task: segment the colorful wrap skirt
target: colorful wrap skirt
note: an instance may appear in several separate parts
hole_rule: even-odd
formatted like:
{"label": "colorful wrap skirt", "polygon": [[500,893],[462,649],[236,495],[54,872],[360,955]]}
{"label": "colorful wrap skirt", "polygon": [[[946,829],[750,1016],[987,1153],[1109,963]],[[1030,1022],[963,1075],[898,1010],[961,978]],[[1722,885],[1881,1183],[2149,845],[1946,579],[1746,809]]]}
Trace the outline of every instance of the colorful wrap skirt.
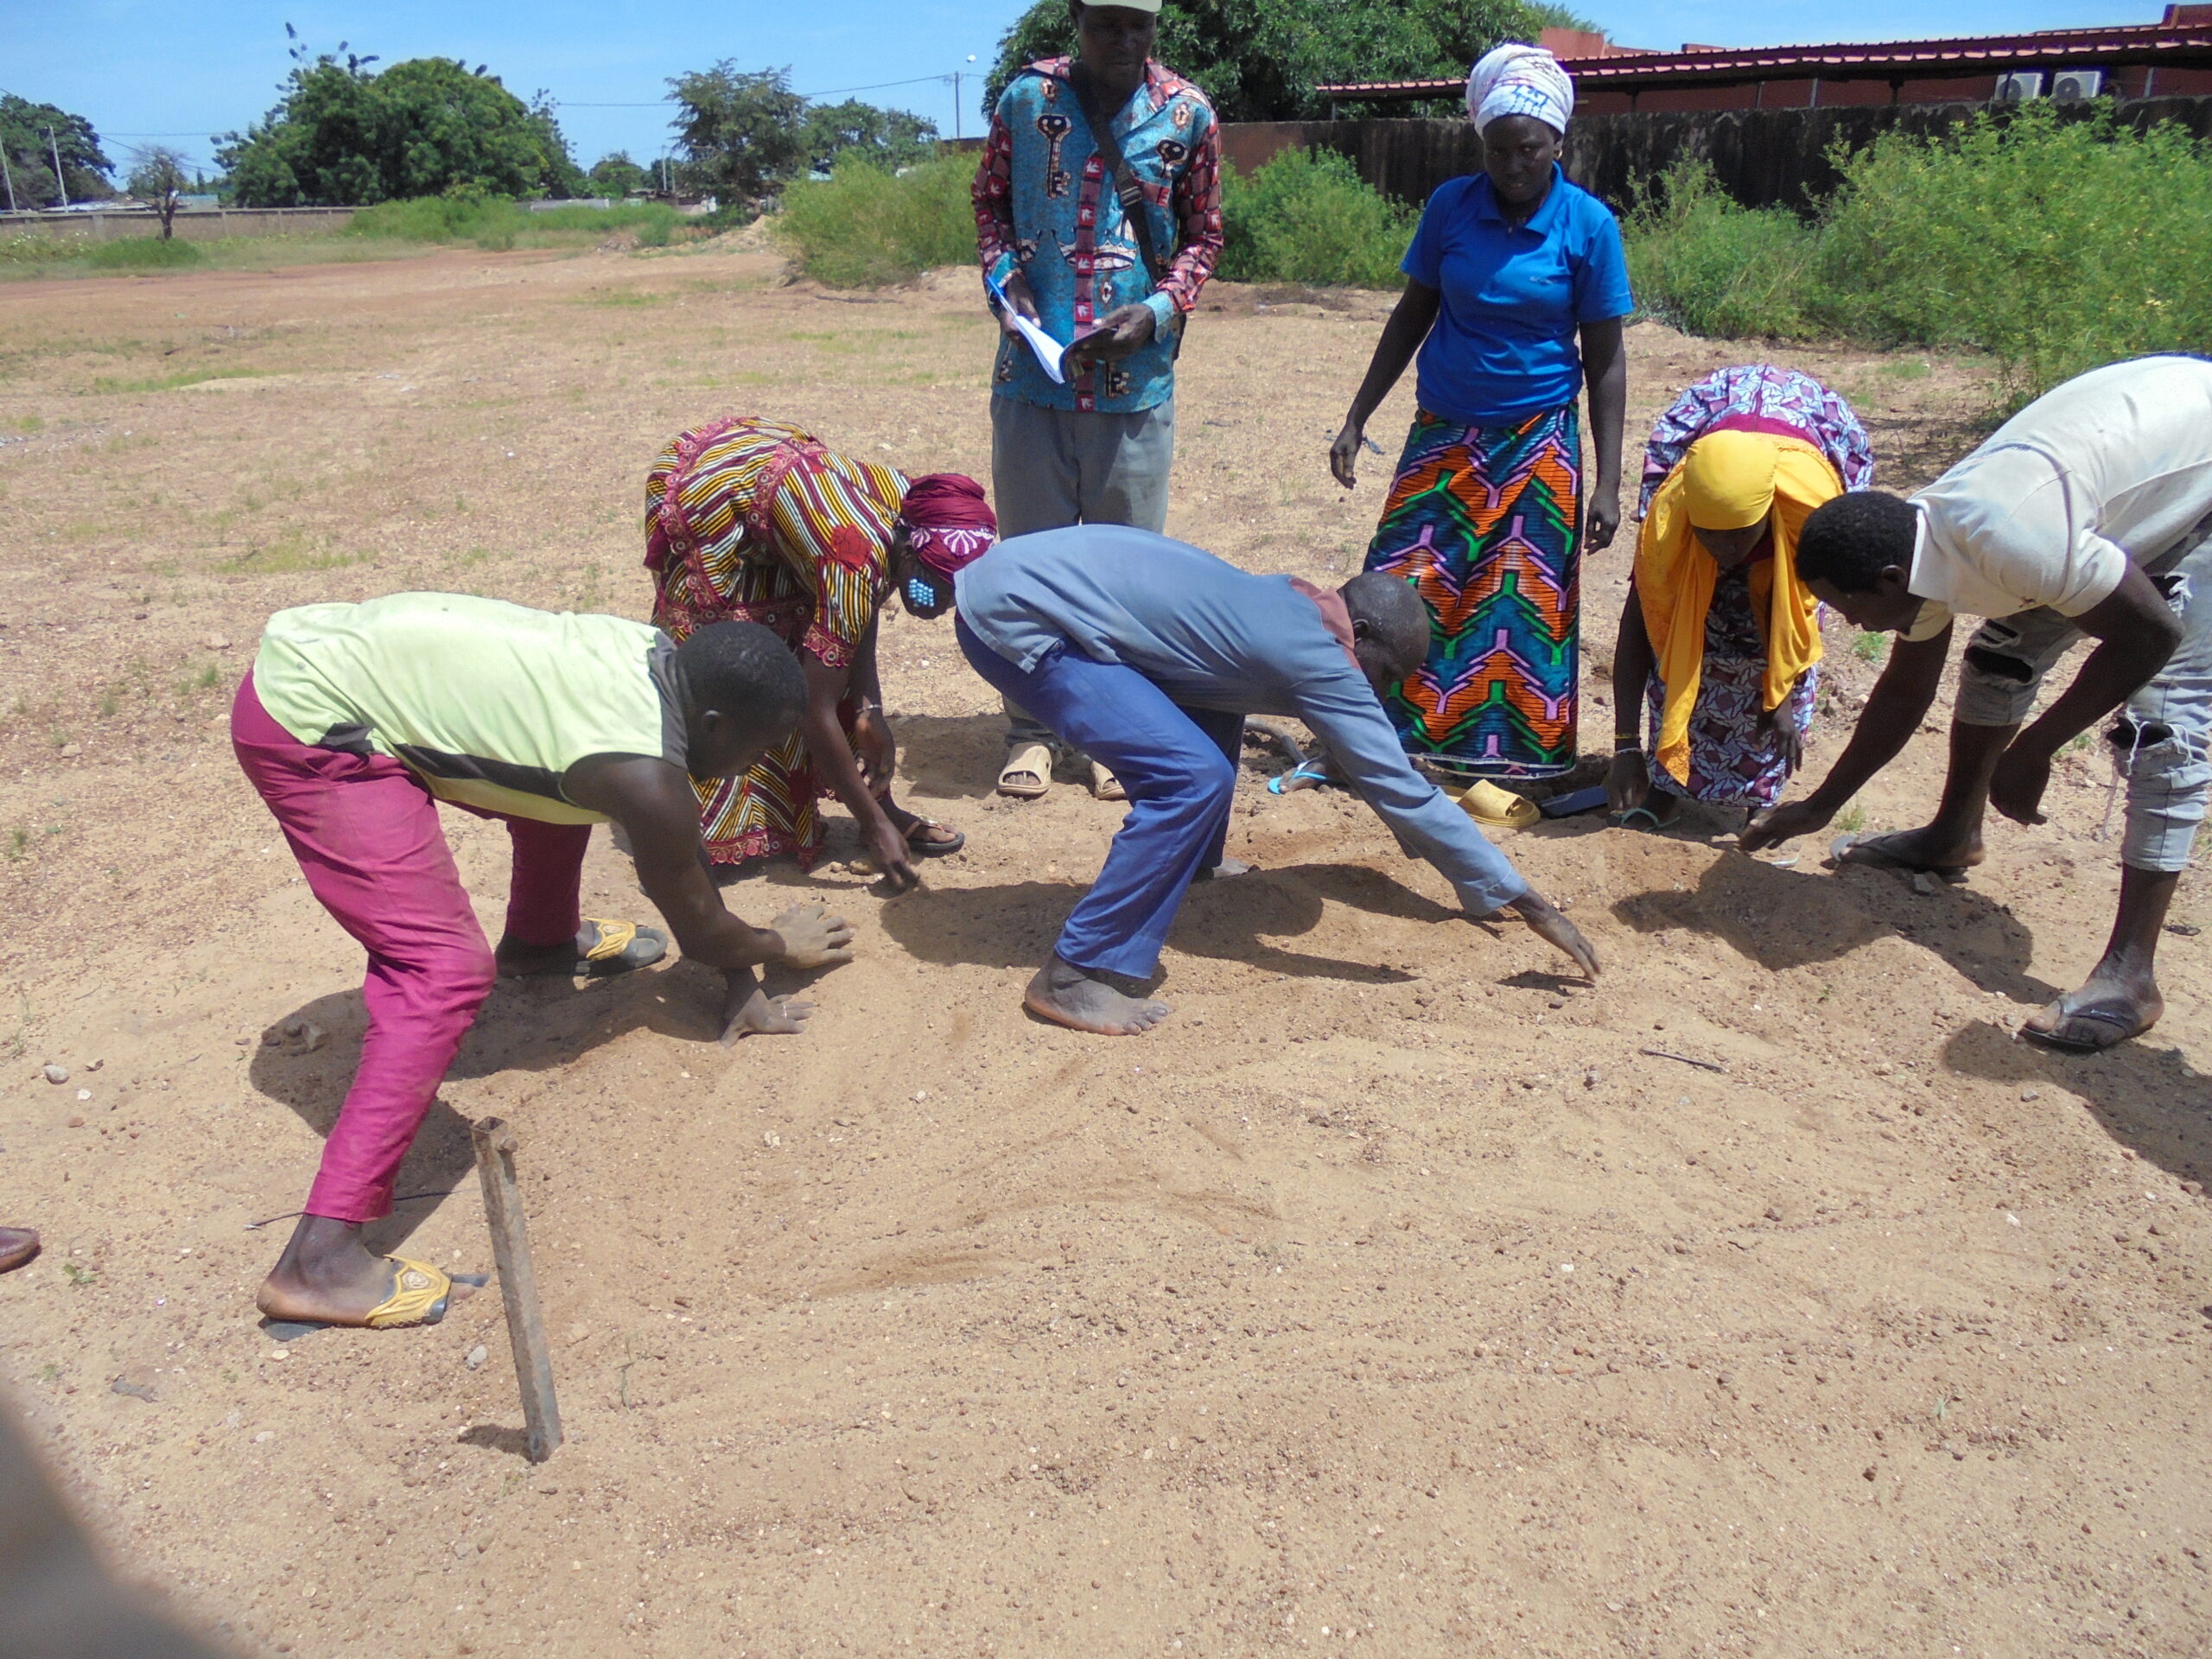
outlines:
{"label": "colorful wrap skirt", "polygon": [[[1707,614],[1703,663],[1688,727],[1688,780],[1681,784],[1655,762],[1650,768],[1652,787],[1659,793],[1761,810],[1777,802],[1793,772],[1792,753],[1799,753],[1812,721],[1820,675],[1818,663],[1808,667],[1767,722],[1762,721],[1766,657],[1765,639],[1751,598],[1748,563],[1719,574]],[[1656,670],[1647,680],[1647,754],[1656,754],[1666,688]],[[1783,734],[1795,732],[1796,743],[1785,745]]]}
{"label": "colorful wrap skirt", "polygon": [[1468,778],[1540,779],[1567,773],[1575,766],[1579,692],[1579,578],[1581,476],[1579,410],[1573,403],[1511,425],[1473,428],[1418,411],[1363,567],[1412,580],[1429,609],[1433,631],[1427,661],[1385,699],[1408,753]]}

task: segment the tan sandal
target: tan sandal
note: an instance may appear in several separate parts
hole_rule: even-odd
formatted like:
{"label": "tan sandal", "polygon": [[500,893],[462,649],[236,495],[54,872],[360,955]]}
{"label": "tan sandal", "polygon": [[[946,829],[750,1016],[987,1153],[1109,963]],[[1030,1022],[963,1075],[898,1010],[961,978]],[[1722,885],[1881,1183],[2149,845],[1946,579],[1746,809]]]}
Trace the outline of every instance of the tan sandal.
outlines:
{"label": "tan sandal", "polygon": [[1094,797],[1101,801],[1116,802],[1124,801],[1128,798],[1126,790],[1109,768],[1094,760],[1090,764],[1091,774],[1090,788]]}
{"label": "tan sandal", "polygon": [[1478,780],[1455,798],[1461,808],[1478,823],[1492,828],[1524,829],[1538,821],[1541,813],[1534,801],[1501,788],[1487,780]]}
{"label": "tan sandal", "polygon": [[1033,800],[1048,793],[1052,781],[1052,753],[1049,746],[1040,742],[1032,742],[1010,751],[996,782],[997,793],[1016,798]]}

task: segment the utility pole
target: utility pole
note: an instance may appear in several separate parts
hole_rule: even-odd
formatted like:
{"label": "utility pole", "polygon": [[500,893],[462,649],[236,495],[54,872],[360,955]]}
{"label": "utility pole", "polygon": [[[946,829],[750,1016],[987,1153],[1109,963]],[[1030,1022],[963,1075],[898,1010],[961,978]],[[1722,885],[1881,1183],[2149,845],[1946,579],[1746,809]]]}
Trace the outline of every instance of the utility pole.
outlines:
{"label": "utility pole", "polygon": [[12,171],[8,166],[4,146],[0,144],[0,177],[4,177],[10,213],[19,211],[12,183]]}
{"label": "utility pole", "polygon": [[962,137],[961,115],[962,98],[962,72],[957,70],[951,77],[954,91],[955,138],[957,143]]}
{"label": "utility pole", "polygon": [[53,130],[49,125],[46,130],[54,162],[57,188],[60,197],[60,205],[64,207],[70,206],[67,193],[65,178]]}

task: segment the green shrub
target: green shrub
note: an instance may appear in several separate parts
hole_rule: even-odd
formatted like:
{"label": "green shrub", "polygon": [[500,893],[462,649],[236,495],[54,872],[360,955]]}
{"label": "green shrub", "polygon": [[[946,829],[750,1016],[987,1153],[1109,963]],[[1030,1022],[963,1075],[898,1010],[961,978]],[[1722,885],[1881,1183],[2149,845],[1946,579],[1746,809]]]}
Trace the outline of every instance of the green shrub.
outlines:
{"label": "green shrub", "polygon": [[2175,124],[2161,124],[2141,134],[2115,128],[2108,110],[2088,120],[2062,121],[2052,106],[2038,101],[2000,120],[1980,115],[1940,143],[1889,133],[1842,163],[1846,181],[1825,218],[1818,260],[1823,307],[1833,327],[1885,343],[1975,346],[1996,357],[2007,391],[2023,399],[2103,362],[2152,352],[2202,348],[2212,334],[2212,149]]}
{"label": "green shrub", "polygon": [[801,180],[788,187],[774,221],[774,231],[804,274],[833,287],[876,286],[902,281],[937,267],[969,264],[976,257],[975,220],[969,194],[976,167],[972,158],[955,153],[893,173],[855,155],[840,162],[828,180]]}
{"label": "green shrub", "polygon": [[680,218],[666,203],[645,202],[600,208],[575,204],[531,212],[510,199],[452,191],[445,195],[381,203],[358,210],[346,227],[347,235],[368,238],[429,243],[468,243],[490,251],[504,251],[518,245],[550,245],[634,229],[641,245],[666,246]]}
{"label": "green shrub", "polygon": [[2202,347],[2212,336],[2212,148],[2173,123],[2139,134],[2116,127],[2108,109],[2086,119],[2063,120],[2056,107],[2037,101],[2004,116],[1977,115],[1946,137],[1886,133],[1856,155],[1837,154],[1842,184],[1812,227],[1778,210],[1748,210],[1727,199],[1704,163],[1677,165],[1631,213],[1624,228],[1632,276],[1643,308],[1692,333],[1715,336],[1837,334],[1885,346],[1915,345],[1977,348],[1994,357],[2007,400],[2022,402],[2088,368],[2136,354]]}
{"label": "green shrub", "polygon": [[139,270],[171,269],[203,264],[204,257],[200,249],[189,241],[153,236],[95,242],[80,250],[86,264],[95,270]]}
{"label": "green shrub", "polygon": [[1317,149],[1281,150],[1246,179],[1232,167],[1224,168],[1223,205],[1225,241],[1218,274],[1231,280],[1395,288],[1403,281],[1399,266],[1419,219],[1418,210],[1393,202],[1364,183],[1352,162],[1338,152]]}
{"label": "green shrub", "polygon": [[1816,245],[1814,232],[1786,210],[1745,208],[1725,194],[1707,163],[1678,162],[1643,194],[1623,227],[1634,291],[1643,310],[1689,334],[1713,337],[1803,338],[1813,332],[1810,284]]}

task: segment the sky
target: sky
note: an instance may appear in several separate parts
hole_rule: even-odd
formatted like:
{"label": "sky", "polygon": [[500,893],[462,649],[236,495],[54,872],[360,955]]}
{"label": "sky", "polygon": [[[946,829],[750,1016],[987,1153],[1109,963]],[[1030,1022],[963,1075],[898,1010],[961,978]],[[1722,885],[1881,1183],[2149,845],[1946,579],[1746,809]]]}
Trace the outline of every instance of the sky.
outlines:
{"label": "sky", "polygon": [[[931,117],[949,137],[956,128],[952,75],[965,74],[958,124],[970,137],[979,130],[980,79],[1023,0],[809,0],[771,5],[751,0],[674,6],[637,0],[536,0],[532,4],[394,0],[0,0],[0,89],[88,117],[119,165],[136,144],[164,143],[212,168],[213,133],[245,127],[267,112],[288,70],[286,21],[317,51],[340,45],[390,63],[433,54],[484,65],[526,101],[542,88],[558,103],[561,124],[583,166],[619,148],[644,162],[667,147],[666,80],[728,57],[744,69],[788,66],[799,92],[855,97]],[[1683,0],[1661,4],[1576,0],[1576,7],[1624,44],[1672,49],[1686,41],[1726,46],[1918,38],[2157,21],[2164,0],[1866,0],[1845,16],[1815,0]]]}

